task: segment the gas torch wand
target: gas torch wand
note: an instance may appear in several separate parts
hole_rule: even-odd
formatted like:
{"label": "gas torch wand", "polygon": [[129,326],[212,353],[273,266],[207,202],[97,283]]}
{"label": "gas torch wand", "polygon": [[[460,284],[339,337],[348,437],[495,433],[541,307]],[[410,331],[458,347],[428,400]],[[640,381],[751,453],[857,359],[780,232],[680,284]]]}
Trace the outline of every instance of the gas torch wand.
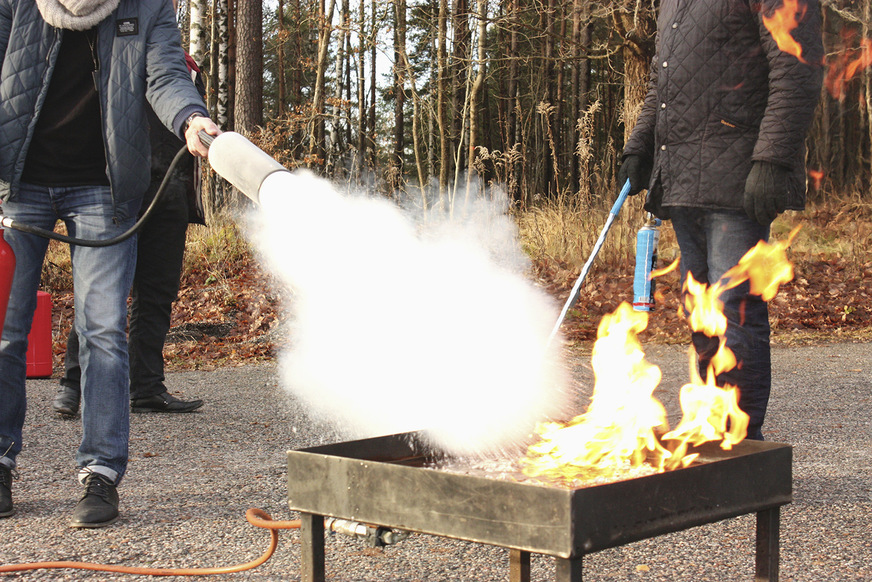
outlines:
{"label": "gas torch wand", "polygon": [[552,341],[557,334],[569,310],[577,300],[583,283],[591,267],[594,260],[604,243],[605,238],[627,197],[630,189],[630,180],[628,179],[625,183],[610,211],[605,224],[594,246],[590,255],[582,269],[578,278],[574,284],[571,292],[548,338],[546,345],[550,346]]}

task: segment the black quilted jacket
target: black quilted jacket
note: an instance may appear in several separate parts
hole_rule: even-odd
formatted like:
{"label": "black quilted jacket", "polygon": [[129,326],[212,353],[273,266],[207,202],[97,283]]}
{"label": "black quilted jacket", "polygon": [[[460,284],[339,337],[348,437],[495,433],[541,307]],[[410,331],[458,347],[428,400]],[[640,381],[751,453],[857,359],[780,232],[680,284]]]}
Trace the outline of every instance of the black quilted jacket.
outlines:
{"label": "black quilted jacket", "polygon": [[799,0],[800,7],[805,6],[798,26],[791,34],[802,47],[801,60],[779,48],[761,18],[782,6],[782,0],[662,0],[658,20],[657,48],[652,64],[648,91],[638,120],[624,149],[624,155],[637,154],[653,166],[646,208],[667,219],[669,206],[686,206],[723,209],[742,209],[744,185],[753,161],[762,160],[790,167],[790,209],[803,209],[806,191],[805,140],[820,93],[823,73],[823,54],[819,0]]}

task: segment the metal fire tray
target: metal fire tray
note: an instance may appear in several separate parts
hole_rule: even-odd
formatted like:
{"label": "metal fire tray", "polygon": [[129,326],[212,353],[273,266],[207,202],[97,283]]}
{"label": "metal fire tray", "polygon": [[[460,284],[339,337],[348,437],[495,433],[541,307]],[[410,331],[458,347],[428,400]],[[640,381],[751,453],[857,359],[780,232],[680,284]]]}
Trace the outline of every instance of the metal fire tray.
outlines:
{"label": "metal fire tray", "polygon": [[756,580],[778,580],[779,541],[779,508],[792,500],[792,447],[784,444],[747,440],[725,452],[714,442],[694,449],[701,455],[693,465],[684,469],[574,489],[527,483],[442,471],[424,466],[430,459],[418,432],[331,444],[288,452],[289,509],[302,513],[303,581],[324,581],[324,516],[511,548],[511,581],[528,582],[530,553],[540,553],[557,558],[557,579],[561,582],[581,582],[582,555],[748,513],[757,512]]}

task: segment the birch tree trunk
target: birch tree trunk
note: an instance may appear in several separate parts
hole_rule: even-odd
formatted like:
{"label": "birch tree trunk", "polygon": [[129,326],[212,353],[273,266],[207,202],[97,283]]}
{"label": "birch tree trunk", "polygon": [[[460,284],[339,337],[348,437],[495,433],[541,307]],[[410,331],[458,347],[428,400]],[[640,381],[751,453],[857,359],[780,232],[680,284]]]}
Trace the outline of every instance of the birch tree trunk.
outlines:
{"label": "birch tree trunk", "polygon": [[447,34],[448,4],[447,0],[439,0],[439,9],[437,29],[437,100],[436,111],[437,123],[439,131],[440,147],[439,192],[439,204],[442,209],[447,209],[446,191],[448,184],[450,157],[447,122],[446,118],[447,66]]}
{"label": "birch tree trunk", "polygon": [[335,78],[335,86],[333,96],[332,112],[330,122],[330,140],[327,159],[328,165],[328,175],[334,176],[337,167],[337,163],[342,153],[343,131],[342,133],[343,117],[342,95],[344,87],[345,67],[347,58],[346,43],[349,32],[349,22],[350,18],[348,4],[348,0],[341,0],[340,9],[340,22],[338,33],[337,47],[334,72]]}
{"label": "birch tree trunk", "polygon": [[229,123],[230,101],[230,93],[229,89],[231,82],[229,71],[229,15],[227,7],[227,0],[215,0],[218,7],[218,13],[217,56],[217,90],[216,109],[218,124],[223,127],[228,127]]}
{"label": "birch tree trunk", "polygon": [[198,64],[201,65],[206,63],[206,41],[207,33],[206,20],[208,12],[208,0],[189,0],[190,29],[189,34],[189,53]]}
{"label": "birch tree trunk", "polygon": [[378,26],[378,0],[372,0],[371,7],[370,55],[370,67],[369,118],[368,122],[369,132],[368,137],[370,158],[369,159],[370,168],[374,171],[377,166],[377,157],[375,136],[377,123],[376,116],[377,72],[377,43],[379,27]]}

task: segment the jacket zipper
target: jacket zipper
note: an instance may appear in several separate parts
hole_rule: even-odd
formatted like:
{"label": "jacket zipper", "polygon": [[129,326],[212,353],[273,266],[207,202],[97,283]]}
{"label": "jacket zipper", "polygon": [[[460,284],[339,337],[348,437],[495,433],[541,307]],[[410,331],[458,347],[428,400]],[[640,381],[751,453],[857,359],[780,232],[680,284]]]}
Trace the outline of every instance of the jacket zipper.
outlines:
{"label": "jacket zipper", "polygon": [[101,131],[101,135],[103,138],[104,158],[106,161],[107,172],[110,184],[110,194],[113,204],[113,223],[117,225],[121,223],[117,215],[117,209],[115,205],[115,200],[109,161],[108,152],[106,145],[104,127],[105,127],[103,107],[99,81],[100,67],[100,62],[98,50],[98,42],[99,28],[95,27],[85,32],[89,46],[92,60],[92,77],[98,98],[98,105],[100,117]]}

